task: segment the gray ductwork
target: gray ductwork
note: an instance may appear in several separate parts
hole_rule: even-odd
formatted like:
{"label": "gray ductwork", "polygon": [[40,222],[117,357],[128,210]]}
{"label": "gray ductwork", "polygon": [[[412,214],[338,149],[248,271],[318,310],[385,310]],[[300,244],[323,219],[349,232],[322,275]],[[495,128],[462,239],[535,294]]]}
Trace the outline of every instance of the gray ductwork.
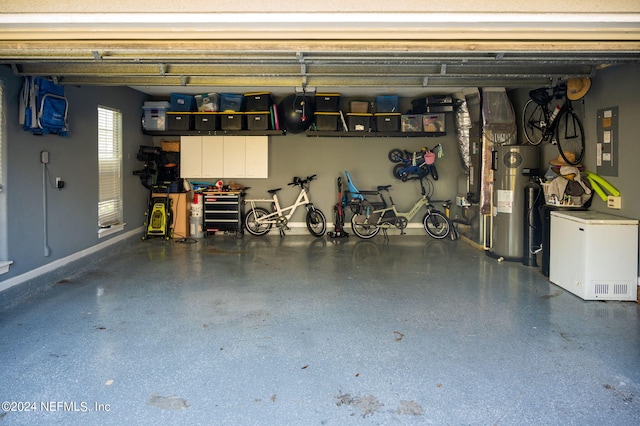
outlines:
{"label": "gray ductwork", "polygon": [[458,148],[461,156],[462,164],[465,173],[469,174],[470,165],[471,161],[469,147],[469,137],[471,126],[471,120],[468,109],[466,99],[456,99],[456,106],[454,116]]}

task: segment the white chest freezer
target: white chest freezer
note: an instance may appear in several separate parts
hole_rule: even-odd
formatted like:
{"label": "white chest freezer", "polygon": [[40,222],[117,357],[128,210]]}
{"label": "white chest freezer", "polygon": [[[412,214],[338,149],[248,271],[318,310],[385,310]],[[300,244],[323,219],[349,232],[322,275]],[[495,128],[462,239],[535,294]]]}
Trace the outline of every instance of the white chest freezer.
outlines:
{"label": "white chest freezer", "polygon": [[638,259],[638,220],[626,218],[594,211],[551,211],[550,238],[551,256],[549,266],[549,278],[551,282],[571,292],[585,300],[624,300],[637,301]]}

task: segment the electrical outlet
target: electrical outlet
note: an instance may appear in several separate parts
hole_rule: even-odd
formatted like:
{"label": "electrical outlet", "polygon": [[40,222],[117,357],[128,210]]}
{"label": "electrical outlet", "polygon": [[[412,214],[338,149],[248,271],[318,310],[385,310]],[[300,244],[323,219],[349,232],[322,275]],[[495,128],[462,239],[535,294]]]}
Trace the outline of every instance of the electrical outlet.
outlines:
{"label": "electrical outlet", "polygon": [[619,196],[608,196],[607,206],[608,208],[617,209],[621,209],[621,197]]}
{"label": "electrical outlet", "polygon": [[56,177],[56,188],[61,189],[64,187],[64,182],[60,177]]}

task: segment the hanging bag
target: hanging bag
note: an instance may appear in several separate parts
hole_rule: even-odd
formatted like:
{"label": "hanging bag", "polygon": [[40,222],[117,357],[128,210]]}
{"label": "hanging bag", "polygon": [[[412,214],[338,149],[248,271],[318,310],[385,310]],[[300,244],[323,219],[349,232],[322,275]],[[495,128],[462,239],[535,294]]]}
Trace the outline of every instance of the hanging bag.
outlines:
{"label": "hanging bag", "polygon": [[64,87],[47,79],[39,77],[25,77],[22,95],[20,101],[21,110],[23,111],[20,121],[24,129],[38,135],[49,134],[57,134],[65,137],[68,133],[68,101],[64,95]]}

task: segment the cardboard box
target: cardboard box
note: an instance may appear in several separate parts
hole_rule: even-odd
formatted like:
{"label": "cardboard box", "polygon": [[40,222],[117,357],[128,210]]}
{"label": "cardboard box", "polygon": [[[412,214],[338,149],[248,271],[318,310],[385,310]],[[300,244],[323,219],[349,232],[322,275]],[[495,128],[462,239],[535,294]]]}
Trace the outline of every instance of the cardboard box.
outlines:
{"label": "cardboard box", "polygon": [[179,140],[173,141],[168,141],[162,140],[161,143],[161,150],[167,152],[180,152],[180,142]]}
{"label": "cardboard box", "polygon": [[368,113],[369,111],[369,102],[365,101],[350,101],[349,106],[350,104],[350,113]]}

